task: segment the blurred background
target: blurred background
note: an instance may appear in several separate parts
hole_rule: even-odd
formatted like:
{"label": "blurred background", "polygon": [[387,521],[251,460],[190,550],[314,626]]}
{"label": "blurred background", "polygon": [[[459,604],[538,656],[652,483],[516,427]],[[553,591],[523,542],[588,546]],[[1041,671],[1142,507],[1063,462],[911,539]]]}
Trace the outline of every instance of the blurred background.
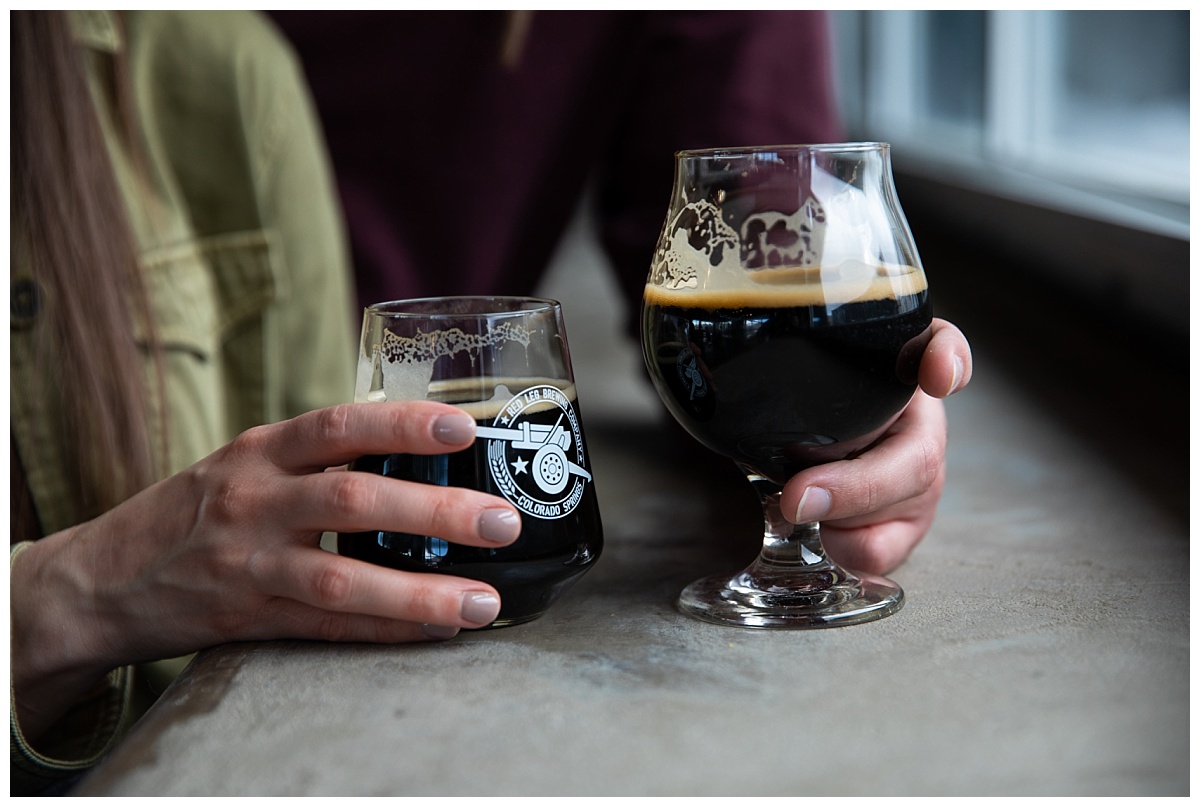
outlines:
{"label": "blurred background", "polygon": [[[838,101],[849,139],[890,141],[899,197],[909,219],[932,286],[937,313],[963,327],[977,355],[976,378],[1001,377],[1034,398],[1061,426],[1094,444],[1127,475],[1130,484],[1187,520],[1189,471],[1190,15],[1187,11],[835,11],[831,15]],[[608,284],[584,216],[575,225],[544,288],[567,303],[572,332],[612,332],[611,311],[627,305]],[[639,364],[635,346],[614,330],[609,338],[575,340],[582,399],[592,409],[617,416],[654,411],[658,401],[637,380],[633,388],[613,387],[613,373],[587,370]],[[964,394],[985,394],[982,382]]]}
{"label": "blurred background", "polygon": [[1182,337],[1188,331],[1187,248],[1189,237],[1189,96],[1190,14],[1186,11],[844,11],[832,13],[842,115],[853,133],[892,141],[911,215],[934,219],[1026,264],[1037,263],[1081,292],[1100,294]]}
{"label": "blurred background", "polygon": [[900,198],[908,215],[943,315],[961,324],[976,347],[985,373],[993,361],[1061,422],[1107,452],[1135,486],[1149,493],[1186,520],[1189,505],[1190,13],[1184,11],[843,11],[832,13],[840,103],[852,136],[891,141]]}

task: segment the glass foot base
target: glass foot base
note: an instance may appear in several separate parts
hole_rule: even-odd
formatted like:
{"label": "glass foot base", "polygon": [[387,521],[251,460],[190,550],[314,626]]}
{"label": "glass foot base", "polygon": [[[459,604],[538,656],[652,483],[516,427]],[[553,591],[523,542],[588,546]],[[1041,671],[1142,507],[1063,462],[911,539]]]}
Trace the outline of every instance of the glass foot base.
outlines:
{"label": "glass foot base", "polygon": [[898,611],[904,605],[904,593],[900,587],[888,579],[871,575],[858,575],[836,570],[820,575],[818,579],[809,574],[795,584],[775,578],[768,586],[756,580],[752,570],[747,570],[731,577],[724,575],[702,578],[687,586],[679,596],[678,607],[686,614],[709,622],[751,628],[778,629],[808,629],[858,624],[886,617]]}
{"label": "glass foot base", "polygon": [[489,624],[480,628],[480,630],[493,629],[508,627],[524,624],[540,618],[544,615],[545,611],[541,611],[532,614],[515,617],[504,618],[500,618]]}

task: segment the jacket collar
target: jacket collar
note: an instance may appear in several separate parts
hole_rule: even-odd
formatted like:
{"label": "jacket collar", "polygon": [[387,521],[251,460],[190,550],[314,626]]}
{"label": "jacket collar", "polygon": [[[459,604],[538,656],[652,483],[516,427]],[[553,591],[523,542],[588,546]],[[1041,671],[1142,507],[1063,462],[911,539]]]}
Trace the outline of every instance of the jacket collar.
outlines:
{"label": "jacket collar", "polygon": [[107,53],[114,54],[121,52],[124,46],[121,28],[115,12],[100,10],[73,10],[67,12],[72,36],[77,44]]}

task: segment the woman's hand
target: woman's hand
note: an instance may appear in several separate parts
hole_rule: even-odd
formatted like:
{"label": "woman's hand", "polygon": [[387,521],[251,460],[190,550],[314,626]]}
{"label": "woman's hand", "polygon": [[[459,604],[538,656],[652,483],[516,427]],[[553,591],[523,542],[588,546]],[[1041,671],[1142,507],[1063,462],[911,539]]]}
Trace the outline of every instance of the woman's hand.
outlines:
{"label": "woman's hand", "polygon": [[248,431],[197,464],[149,488],[100,517],[38,541],[15,558],[12,576],[12,679],[23,729],[31,739],[112,668],[135,662],[177,656],[225,641],[279,638],[388,642],[451,638],[460,628],[477,628],[493,622],[501,605],[497,591],[485,583],[445,575],[404,573],[336,555],[319,548],[321,532],[383,530],[433,535],[465,545],[498,546],[512,543],[520,533],[520,516],[505,500],[475,491],[400,481],[337,468],[362,455],[396,453],[440,454],[465,449],[475,438],[474,420],[454,407],[429,402],[340,405]]}
{"label": "woman's hand", "polygon": [[820,520],[823,541],[832,558],[849,568],[870,573],[886,573],[904,561],[930,528],[944,484],[947,430],[944,406],[940,399],[960,390],[971,380],[972,358],[967,340],[955,326],[944,320],[934,319],[932,337],[923,354],[919,374],[920,389],[895,423],[867,450],[853,458],[812,467],[790,479],[784,489],[781,504],[784,512],[794,524]]}

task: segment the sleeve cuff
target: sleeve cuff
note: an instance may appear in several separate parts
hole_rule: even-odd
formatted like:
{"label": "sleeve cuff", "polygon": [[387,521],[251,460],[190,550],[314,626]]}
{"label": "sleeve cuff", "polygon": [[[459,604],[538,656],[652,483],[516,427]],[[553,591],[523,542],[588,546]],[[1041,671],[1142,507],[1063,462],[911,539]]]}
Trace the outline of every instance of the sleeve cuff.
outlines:
{"label": "sleeve cuff", "polygon": [[[24,736],[16,716],[15,697],[10,681],[10,795],[24,795],[38,793],[61,781],[94,767],[115,744],[122,732],[123,722],[131,703],[133,677],[132,668],[126,667],[111,671],[89,696],[71,709],[38,741],[38,749],[34,749]],[[13,560],[30,542],[13,545],[10,551],[10,567]]]}

